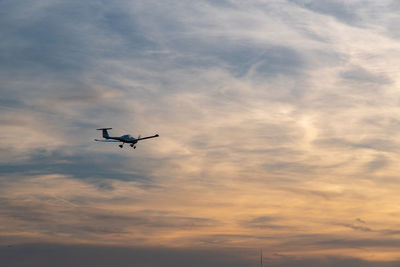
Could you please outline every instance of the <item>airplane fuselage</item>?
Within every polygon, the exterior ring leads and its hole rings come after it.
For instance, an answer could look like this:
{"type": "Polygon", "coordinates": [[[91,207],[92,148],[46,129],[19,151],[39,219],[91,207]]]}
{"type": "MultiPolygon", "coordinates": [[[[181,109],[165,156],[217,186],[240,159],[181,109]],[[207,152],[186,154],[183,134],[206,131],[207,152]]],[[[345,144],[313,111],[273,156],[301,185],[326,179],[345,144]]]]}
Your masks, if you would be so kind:
{"type": "Polygon", "coordinates": [[[117,140],[123,143],[126,143],[135,144],[139,141],[137,139],[129,135],[124,135],[119,137],[114,137],[108,136],[110,137],[105,137],[105,139],[108,139],[117,140]]]}

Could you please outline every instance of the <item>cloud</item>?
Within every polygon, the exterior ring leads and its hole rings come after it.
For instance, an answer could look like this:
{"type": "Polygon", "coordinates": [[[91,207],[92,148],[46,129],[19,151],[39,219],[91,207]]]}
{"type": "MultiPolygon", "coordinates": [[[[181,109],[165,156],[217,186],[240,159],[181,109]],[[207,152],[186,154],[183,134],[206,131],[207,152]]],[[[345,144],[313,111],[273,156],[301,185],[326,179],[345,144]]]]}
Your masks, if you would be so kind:
{"type": "Polygon", "coordinates": [[[353,24],[359,21],[360,18],[356,12],[360,9],[359,5],[359,1],[339,1],[335,2],[327,1],[316,1],[292,0],[288,2],[292,2],[298,5],[316,12],[332,16],[342,22],[353,24]]]}
{"type": "MultiPolygon", "coordinates": [[[[3,37],[0,43],[0,121],[1,125],[0,154],[1,216],[8,222],[1,226],[3,244],[41,243],[82,244],[137,247],[141,254],[146,246],[180,247],[183,251],[168,259],[189,255],[188,248],[264,247],[273,265],[352,264],[379,265],[370,259],[386,261],[397,259],[396,251],[398,240],[386,236],[397,228],[394,217],[398,201],[397,160],[399,123],[397,117],[398,103],[397,50],[394,2],[354,1],[332,3],[327,1],[207,1],[192,3],[173,0],[163,1],[123,1],[116,3],[65,2],[40,0],[33,3],[3,1],[0,5],[0,31],[3,37]],[[95,143],[98,127],[113,127],[112,134],[150,135],[159,132],[160,139],[141,142],[135,151],[110,144],[95,143]],[[365,252],[364,248],[374,248],[374,253],[365,252]],[[333,255],[321,260],[320,255],[333,255]]],[[[247,255],[237,261],[238,266],[250,266],[247,255]]],[[[233,260],[221,255],[221,265],[232,266],[233,260]]]]}
{"type": "Polygon", "coordinates": [[[349,224],[342,224],[342,226],[350,228],[354,230],[362,231],[367,232],[373,231],[370,228],[357,225],[349,224]]]}
{"type": "Polygon", "coordinates": [[[387,139],[366,139],[354,142],[343,140],[337,138],[333,138],[331,139],[325,139],[315,140],[315,144],[317,145],[326,146],[334,148],[338,148],[349,147],[355,149],[369,149],[379,151],[390,151],[397,150],[396,145],[395,143],[387,139]]]}
{"type": "Polygon", "coordinates": [[[375,159],[367,164],[366,167],[369,171],[374,171],[385,168],[389,164],[389,160],[383,156],[377,156],[375,159]]]}
{"type": "Polygon", "coordinates": [[[359,218],[357,218],[356,221],[357,222],[364,224],[367,223],[365,221],[359,218]]]}
{"type": "MultiPolygon", "coordinates": [[[[81,266],[93,265],[100,266],[108,266],[118,262],[123,266],[202,266],[206,265],[229,266],[247,266],[257,264],[259,257],[256,250],[241,250],[237,249],[211,250],[204,249],[198,250],[180,249],[156,248],[135,248],[79,245],[71,246],[71,245],[39,244],[27,244],[16,246],[0,248],[0,256],[8,266],[54,266],[54,264],[81,266]],[[41,255],[47,255],[44,259],[41,255]]],[[[284,257],[277,255],[272,258],[264,258],[263,262],[271,266],[281,267],[300,266],[394,266],[399,262],[366,261],[348,257],[342,257],[324,256],[312,258],[303,257],[299,258],[288,256],[284,257]]]]}
{"type": "Polygon", "coordinates": [[[29,233],[26,237],[29,242],[36,240],[57,240],[62,244],[64,239],[97,242],[116,243],[127,238],[134,242],[140,239],[144,242],[166,242],[169,238],[163,241],[158,234],[165,231],[174,232],[179,236],[187,231],[202,228],[207,229],[221,225],[216,219],[205,217],[196,217],[171,209],[144,209],[143,203],[144,199],[153,198],[159,189],[153,188],[154,192],[150,193],[151,189],[135,181],[131,182],[109,180],[84,182],[60,175],[39,175],[35,177],[24,178],[24,187],[17,181],[2,181],[3,192],[13,190],[0,200],[1,204],[0,214],[9,225],[3,227],[6,236],[17,236],[29,233]],[[115,209],[117,204],[120,208],[115,209]]]}
{"type": "Polygon", "coordinates": [[[366,84],[383,85],[389,82],[386,77],[382,75],[371,73],[361,68],[353,68],[351,69],[343,72],[341,75],[342,78],[347,81],[351,81],[356,83],[360,83],[364,85],[366,84]]]}
{"type": "Polygon", "coordinates": [[[0,250],[0,256],[8,266],[28,266],[25,262],[29,262],[29,266],[51,266],[55,264],[71,264],[75,266],[85,266],[89,265],[104,266],[114,265],[117,261],[123,266],[185,266],[189,265],[194,266],[214,265],[223,266],[243,266],[250,262],[247,258],[247,251],[227,250],[212,251],[210,250],[186,250],[162,248],[135,248],[79,245],[77,246],[46,244],[34,244],[30,245],[25,245],[2,248],[0,250]],[[53,256],[42,259],[42,254],[48,254],[53,256]]]}
{"type": "Polygon", "coordinates": [[[369,232],[374,231],[370,227],[366,226],[366,222],[359,218],[357,218],[354,222],[350,224],[348,223],[341,223],[337,224],[357,231],[369,232]]]}
{"type": "Polygon", "coordinates": [[[258,228],[263,229],[267,228],[274,229],[280,228],[284,227],[278,224],[280,223],[276,222],[277,218],[269,216],[261,216],[248,220],[244,220],[240,222],[241,226],[248,228],[258,228]]]}

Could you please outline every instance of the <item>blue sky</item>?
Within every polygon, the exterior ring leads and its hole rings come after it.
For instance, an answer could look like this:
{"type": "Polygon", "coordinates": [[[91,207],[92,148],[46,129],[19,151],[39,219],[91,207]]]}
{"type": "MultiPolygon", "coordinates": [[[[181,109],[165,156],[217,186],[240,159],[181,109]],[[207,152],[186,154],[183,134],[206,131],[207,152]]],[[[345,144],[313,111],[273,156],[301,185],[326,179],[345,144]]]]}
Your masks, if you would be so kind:
{"type": "MultiPolygon", "coordinates": [[[[264,249],[266,261],[282,267],[313,263],[329,266],[337,263],[382,266],[383,262],[396,265],[399,243],[398,195],[399,109],[398,73],[399,50],[399,5],[394,1],[315,1],[311,0],[197,1],[40,1],[4,1],[0,2],[0,122],[2,126],[0,144],[0,217],[5,223],[0,226],[0,244],[13,250],[2,249],[0,256],[34,250],[48,251],[49,244],[56,244],[58,253],[70,253],[84,244],[87,260],[106,248],[115,251],[130,249],[139,255],[154,252],[169,256],[176,267],[189,255],[210,255],[210,264],[233,266],[228,254],[236,253],[238,266],[249,266],[257,257],[259,249],[264,249]],[[94,129],[113,126],[112,134],[152,135],[159,132],[160,138],[140,143],[135,151],[92,141],[101,134],[94,129]]],[[[123,266],[133,264],[131,257],[123,256],[123,266]]],[[[154,258],[150,266],[162,266],[154,258]]]]}

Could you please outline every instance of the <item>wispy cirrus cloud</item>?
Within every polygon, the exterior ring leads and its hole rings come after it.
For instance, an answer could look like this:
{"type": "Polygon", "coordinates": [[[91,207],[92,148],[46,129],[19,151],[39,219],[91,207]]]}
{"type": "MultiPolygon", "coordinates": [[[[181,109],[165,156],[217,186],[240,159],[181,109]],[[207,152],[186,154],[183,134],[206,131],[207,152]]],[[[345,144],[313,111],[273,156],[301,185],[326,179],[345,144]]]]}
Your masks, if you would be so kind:
{"type": "Polygon", "coordinates": [[[391,1],[336,1],[205,1],[197,3],[169,0],[165,1],[122,1],[117,3],[74,1],[37,1],[33,4],[7,0],[0,4],[0,31],[3,37],[0,43],[0,122],[2,126],[0,144],[0,159],[2,203],[1,216],[9,223],[2,226],[4,244],[29,242],[80,243],[139,246],[245,248],[253,247],[276,248],[265,257],[281,259],[275,263],[284,266],[307,264],[309,259],[298,258],[299,254],[312,258],[328,255],[334,257],[320,261],[327,265],[343,261],[347,264],[375,264],[370,259],[388,261],[396,259],[397,239],[388,239],[386,234],[397,229],[397,204],[398,116],[397,64],[399,58],[395,16],[398,5],[391,1]],[[93,143],[98,134],[94,129],[105,126],[113,127],[112,134],[152,134],[157,131],[162,138],[141,144],[135,152],[110,145],[93,143]],[[353,219],[362,218],[368,225],[353,219]],[[364,251],[374,247],[373,254],[364,251]],[[353,255],[360,260],[347,259],[353,255]]]}

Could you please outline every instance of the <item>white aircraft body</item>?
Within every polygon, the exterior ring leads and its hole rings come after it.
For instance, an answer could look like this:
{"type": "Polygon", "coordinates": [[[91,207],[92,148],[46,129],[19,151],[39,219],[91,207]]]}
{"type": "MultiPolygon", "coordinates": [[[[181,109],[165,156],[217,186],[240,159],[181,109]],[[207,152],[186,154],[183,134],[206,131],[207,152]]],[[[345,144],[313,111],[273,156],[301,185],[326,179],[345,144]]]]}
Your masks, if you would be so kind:
{"type": "Polygon", "coordinates": [[[138,136],[138,138],[135,138],[128,134],[129,135],[124,135],[119,137],[115,137],[109,136],[108,131],[109,130],[113,128],[100,128],[95,130],[102,130],[103,137],[104,138],[103,140],[95,139],[95,141],[102,142],[121,142],[123,143],[118,146],[123,149],[123,145],[126,143],[131,144],[129,145],[135,149],[138,142],[139,141],[152,138],[159,137],[159,135],[157,134],[152,136],[142,137],[138,136]]]}

